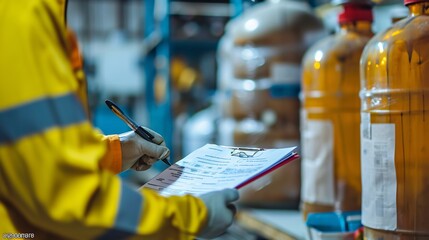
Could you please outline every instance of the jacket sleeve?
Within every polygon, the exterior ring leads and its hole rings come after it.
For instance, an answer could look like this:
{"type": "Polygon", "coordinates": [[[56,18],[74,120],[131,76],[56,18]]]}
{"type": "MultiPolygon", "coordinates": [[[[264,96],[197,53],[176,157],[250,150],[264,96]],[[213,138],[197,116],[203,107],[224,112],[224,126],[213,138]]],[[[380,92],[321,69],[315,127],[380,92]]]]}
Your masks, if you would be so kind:
{"type": "Polygon", "coordinates": [[[56,0],[36,0],[32,1],[0,1],[0,31],[5,32],[0,39],[0,66],[4,67],[0,73],[1,84],[0,93],[0,203],[6,205],[20,216],[33,227],[61,238],[72,239],[122,239],[129,237],[156,239],[192,239],[206,223],[207,211],[201,199],[190,196],[163,197],[152,191],[144,190],[138,191],[129,186],[111,171],[109,167],[101,167],[108,150],[106,141],[101,140],[98,133],[87,119],[83,109],[75,93],[77,88],[66,52],[65,28],[57,14],[56,0]]]}
{"type": "Polygon", "coordinates": [[[101,138],[103,142],[107,145],[107,149],[105,154],[104,156],[100,161],[100,167],[103,169],[109,170],[116,174],[121,172],[122,168],[122,155],[120,142],[119,137],[118,135],[106,135],[108,136],[101,135],[101,138]]]}

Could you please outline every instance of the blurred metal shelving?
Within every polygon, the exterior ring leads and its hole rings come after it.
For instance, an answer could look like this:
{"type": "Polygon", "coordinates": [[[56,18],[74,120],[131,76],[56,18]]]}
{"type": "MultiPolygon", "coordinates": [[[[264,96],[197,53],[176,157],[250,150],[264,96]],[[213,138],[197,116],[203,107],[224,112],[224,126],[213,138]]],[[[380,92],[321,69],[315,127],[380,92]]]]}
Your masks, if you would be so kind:
{"type": "Polygon", "coordinates": [[[170,69],[170,48],[169,43],[170,39],[169,14],[169,0],[147,0],[145,3],[145,29],[144,33],[145,39],[145,49],[144,68],[147,80],[146,85],[146,92],[145,96],[147,105],[149,126],[154,130],[161,134],[165,139],[167,145],[171,145],[173,128],[171,106],[171,88],[169,79],[170,69]]]}
{"type": "MultiPolygon", "coordinates": [[[[232,18],[240,14],[243,10],[243,0],[219,1],[196,1],[148,0],[145,3],[145,12],[144,51],[145,55],[144,64],[144,69],[146,76],[146,92],[145,94],[147,106],[149,127],[161,134],[165,138],[167,145],[172,151],[173,161],[176,161],[174,152],[175,148],[173,143],[174,139],[174,125],[175,117],[173,109],[175,98],[175,93],[172,84],[170,71],[172,57],[176,55],[187,56],[191,55],[192,62],[198,62],[199,57],[208,52],[216,52],[218,41],[220,37],[208,37],[198,38],[184,34],[183,37],[179,36],[178,27],[172,24],[172,18],[198,21],[203,17],[213,18],[220,17],[232,18]]],[[[194,104],[199,104],[198,99],[194,104]]],[[[207,30],[204,27],[199,29],[207,30]]]]}

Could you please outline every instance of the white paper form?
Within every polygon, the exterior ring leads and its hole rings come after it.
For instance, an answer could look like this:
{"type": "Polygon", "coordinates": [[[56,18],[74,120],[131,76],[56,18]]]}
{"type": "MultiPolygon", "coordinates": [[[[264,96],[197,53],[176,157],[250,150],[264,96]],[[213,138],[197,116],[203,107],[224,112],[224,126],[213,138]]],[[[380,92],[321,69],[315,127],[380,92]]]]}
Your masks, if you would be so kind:
{"type": "Polygon", "coordinates": [[[275,166],[294,154],[296,147],[277,149],[267,149],[260,151],[243,151],[252,157],[242,157],[231,154],[234,147],[229,147],[212,144],[207,144],[193,152],[181,160],[177,162],[149,181],[143,187],[154,189],[163,195],[180,195],[187,194],[200,195],[211,191],[237,187],[242,183],[262,173],[275,166]]]}

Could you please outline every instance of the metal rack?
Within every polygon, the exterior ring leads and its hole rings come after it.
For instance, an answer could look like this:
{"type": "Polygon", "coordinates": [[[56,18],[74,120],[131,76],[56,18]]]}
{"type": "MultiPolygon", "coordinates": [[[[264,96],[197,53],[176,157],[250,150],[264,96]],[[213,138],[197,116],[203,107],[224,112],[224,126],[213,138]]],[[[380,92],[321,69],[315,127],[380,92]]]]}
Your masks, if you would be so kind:
{"type": "Polygon", "coordinates": [[[145,30],[146,50],[145,48],[146,55],[144,61],[144,68],[147,80],[145,98],[146,96],[147,109],[149,114],[148,119],[150,127],[159,133],[163,136],[167,144],[171,144],[173,127],[172,122],[170,85],[169,76],[170,73],[169,68],[170,49],[169,44],[169,20],[168,16],[169,8],[168,0],[149,0],[145,2],[145,30]],[[164,91],[162,96],[156,95],[156,93],[164,91]],[[159,9],[164,5],[165,9],[159,9]],[[157,90],[154,88],[161,88],[165,88],[157,90]]]}
{"type": "MultiPolygon", "coordinates": [[[[216,50],[217,46],[217,42],[209,41],[189,41],[183,40],[175,41],[171,38],[170,19],[172,7],[175,14],[181,11],[177,1],[165,0],[147,0],[145,3],[145,47],[144,51],[146,55],[144,61],[144,69],[146,76],[146,91],[145,95],[148,113],[148,121],[149,127],[161,134],[172,152],[171,156],[174,156],[174,147],[172,143],[174,131],[174,117],[172,111],[172,88],[170,78],[170,62],[173,51],[183,51],[183,49],[196,49],[197,51],[216,50]]],[[[231,0],[229,3],[232,9],[230,15],[232,17],[239,15],[243,10],[243,0],[231,0]]],[[[199,5],[193,9],[199,9],[203,12],[208,10],[209,5],[205,5],[198,1],[199,5]]],[[[198,2],[182,1],[185,7],[181,9],[188,9],[198,2]]],[[[211,4],[216,4],[216,0],[211,4]]],[[[218,13],[223,12],[218,10],[218,13]]]]}

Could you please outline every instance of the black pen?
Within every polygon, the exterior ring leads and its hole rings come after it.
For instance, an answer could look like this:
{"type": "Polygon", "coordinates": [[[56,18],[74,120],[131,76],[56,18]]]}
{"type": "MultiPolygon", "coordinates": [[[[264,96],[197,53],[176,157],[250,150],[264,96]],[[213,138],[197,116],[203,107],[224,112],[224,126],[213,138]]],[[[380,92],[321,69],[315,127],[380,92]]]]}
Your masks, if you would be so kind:
{"type": "MultiPolygon", "coordinates": [[[[153,135],[142,127],[138,125],[129,117],[115,104],[111,101],[109,100],[105,100],[106,105],[121,119],[137,134],[147,141],[157,144],[159,144],[153,141],[154,137],[153,135]]],[[[172,166],[166,158],[165,159],[161,159],[164,163],[170,166],[172,166]]]]}

